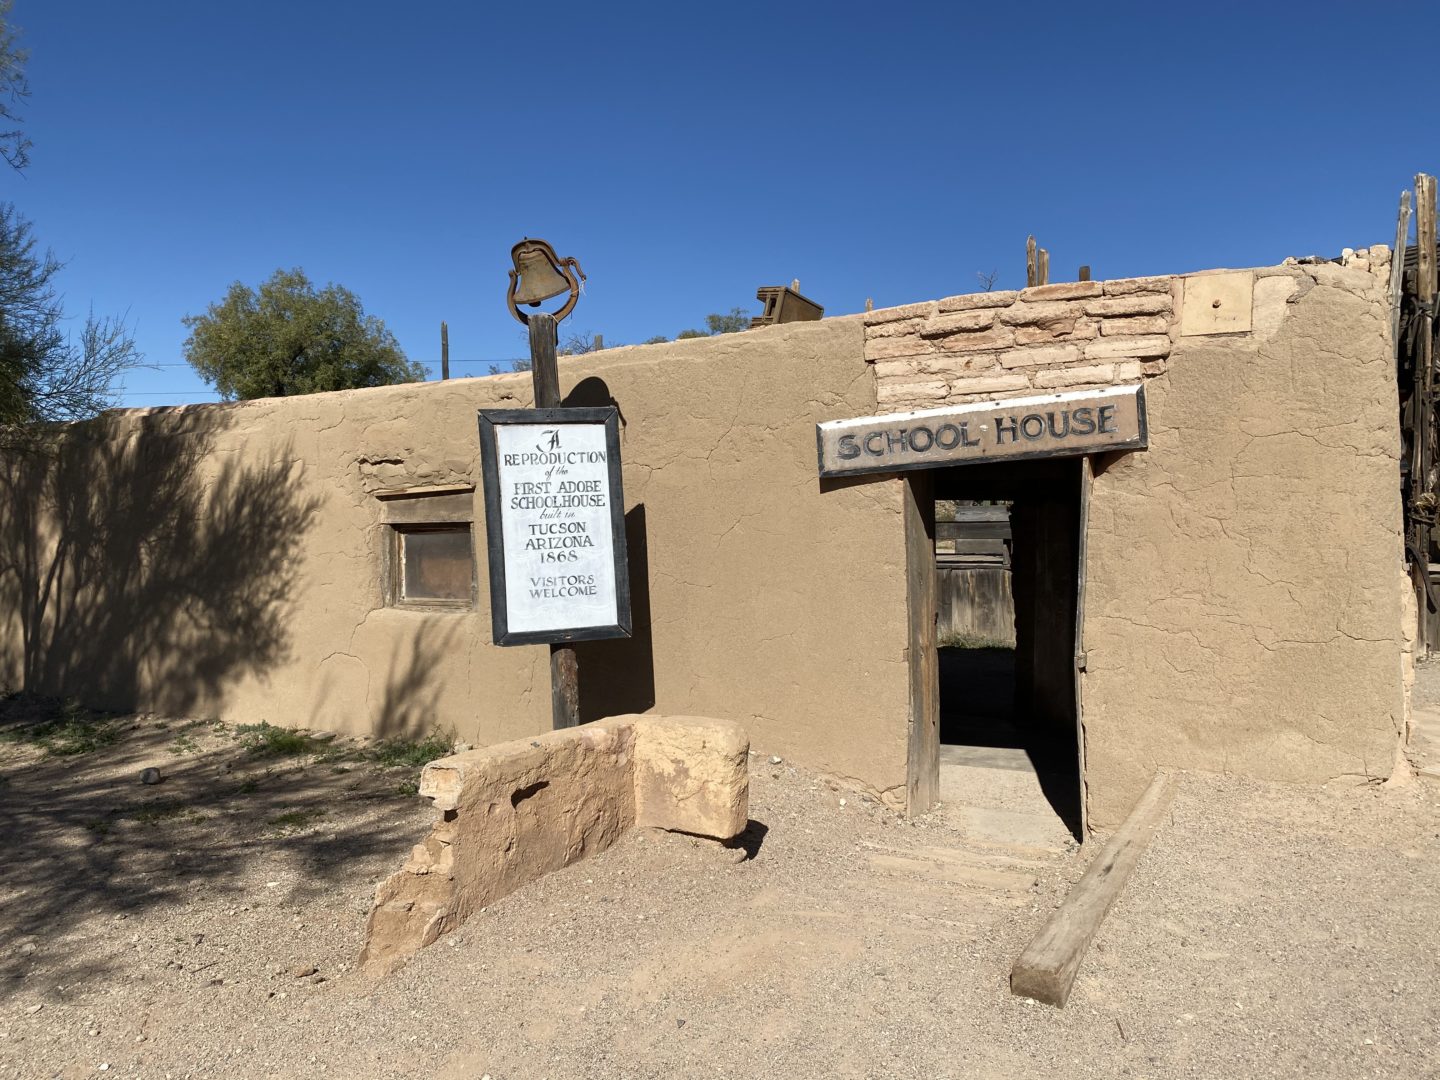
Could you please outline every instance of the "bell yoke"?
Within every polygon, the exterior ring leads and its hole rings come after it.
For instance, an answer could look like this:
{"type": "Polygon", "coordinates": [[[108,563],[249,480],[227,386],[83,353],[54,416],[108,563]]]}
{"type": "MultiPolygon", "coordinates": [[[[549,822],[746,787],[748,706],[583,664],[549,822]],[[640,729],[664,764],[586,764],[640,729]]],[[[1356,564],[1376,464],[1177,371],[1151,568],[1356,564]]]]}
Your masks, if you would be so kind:
{"type": "Polygon", "coordinates": [[[572,311],[578,299],[581,283],[587,279],[575,258],[559,258],[552,246],[543,240],[526,238],[512,248],[513,269],[509,272],[507,302],[511,313],[523,324],[529,325],[530,317],[519,309],[519,304],[537,307],[545,300],[568,292],[568,298],[553,316],[558,323],[572,311]]]}

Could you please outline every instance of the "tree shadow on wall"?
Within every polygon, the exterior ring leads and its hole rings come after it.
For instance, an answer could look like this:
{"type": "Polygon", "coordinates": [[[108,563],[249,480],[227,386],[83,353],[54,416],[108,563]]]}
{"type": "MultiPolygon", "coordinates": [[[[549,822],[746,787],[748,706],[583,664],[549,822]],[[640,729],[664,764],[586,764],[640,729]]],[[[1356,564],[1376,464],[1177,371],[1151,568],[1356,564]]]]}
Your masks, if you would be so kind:
{"type": "Polygon", "coordinates": [[[70,696],[109,709],[147,708],[179,716],[216,699],[230,682],[245,675],[263,675],[290,655],[285,610],[295,585],[297,547],[319,500],[295,494],[291,447],[279,446],[264,462],[246,463],[237,454],[211,459],[215,434],[231,422],[226,415],[181,412],[126,419],[110,416],[37,435],[0,453],[0,626],[4,627],[0,676],[33,693],[70,696]]]}
{"type": "Polygon", "coordinates": [[[383,690],[383,696],[373,734],[381,738],[414,737],[428,735],[439,728],[439,697],[444,685],[437,670],[442,660],[453,652],[453,645],[462,626],[460,619],[452,615],[433,616],[418,626],[410,642],[407,656],[398,647],[391,656],[383,690]]]}

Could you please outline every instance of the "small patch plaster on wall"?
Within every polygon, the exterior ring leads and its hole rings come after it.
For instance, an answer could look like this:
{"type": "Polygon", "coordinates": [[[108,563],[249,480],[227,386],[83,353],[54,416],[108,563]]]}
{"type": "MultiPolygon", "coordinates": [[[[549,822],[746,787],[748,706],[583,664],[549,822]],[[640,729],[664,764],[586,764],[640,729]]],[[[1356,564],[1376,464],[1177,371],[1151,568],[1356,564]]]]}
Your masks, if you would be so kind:
{"type": "Polygon", "coordinates": [[[1226,771],[1297,781],[1388,776],[1404,724],[1400,509],[1397,483],[1399,443],[1387,316],[1369,275],[1334,267],[1304,267],[1278,288],[1257,280],[1260,333],[1178,341],[1167,372],[1149,383],[1151,448],[1100,463],[1092,495],[1086,601],[1084,707],[1091,822],[1101,829],[1118,824],[1159,765],[1226,771]],[[1287,306],[1278,324],[1269,308],[1278,301],[1287,306]]]}

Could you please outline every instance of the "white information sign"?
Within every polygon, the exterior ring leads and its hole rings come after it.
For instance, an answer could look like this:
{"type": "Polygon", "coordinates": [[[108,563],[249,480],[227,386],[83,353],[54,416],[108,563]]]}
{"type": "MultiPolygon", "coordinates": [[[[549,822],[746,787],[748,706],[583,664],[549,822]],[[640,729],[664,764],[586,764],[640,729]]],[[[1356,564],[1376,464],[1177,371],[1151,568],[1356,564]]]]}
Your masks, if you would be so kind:
{"type": "Polygon", "coordinates": [[[518,644],[628,635],[629,625],[628,583],[625,578],[623,499],[619,486],[618,438],[613,409],[486,411],[481,413],[493,617],[498,644],[518,644]]]}

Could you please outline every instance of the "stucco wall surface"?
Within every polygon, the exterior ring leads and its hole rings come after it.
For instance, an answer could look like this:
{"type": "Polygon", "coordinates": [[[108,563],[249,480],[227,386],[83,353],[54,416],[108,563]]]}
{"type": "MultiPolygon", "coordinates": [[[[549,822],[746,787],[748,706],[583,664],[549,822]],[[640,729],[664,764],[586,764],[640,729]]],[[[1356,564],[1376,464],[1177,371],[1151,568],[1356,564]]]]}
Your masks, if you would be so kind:
{"type": "Polygon", "coordinates": [[[1403,581],[1397,407],[1386,300],[1375,274],[1328,264],[1255,270],[1253,328],[1249,333],[1177,337],[1164,372],[1148,380],[1150,448],[1098,461],[1090,506],[1083,648],[1088,656],[1083,691],[1090,821],[1103,829],[1121,821],[1158,766],[1170,765],[1306,782],[1389,776],[1403,729],[1403,581]]]}
{"type": "MultiPolygon", "coordinates": [[[[75,430],[50,455],[6,456],[1,497],[15,511],[0,523],[0,682],[117,707],[384,735],[450,726],[459,738],[480,746],[545,731],[551,724],[546,648],[491,645],[476,409],[528,407],[532,401],[528,374],[213,406],[118,413],[75,430]],[[380,576],[385,533],[377,491],[473,483],[479,600],[473,613],[430,613],[386,607],[380,576]]],[[[876,411],[875,381],[863,358],[863,322],[857,316],[560,360],[567,405],[619,405],[636,632],[631,641],[584,643],[580,650],[583,718],[649,711],[722,717],[747,727],[755,744],[903,801],[907,698],[905,573],[900,484],[892,480],[822,491],[815,472],[814,423],[876,411]]]]}
{"type": "MultiPolygon", "coordinates": [[[[714,716],[743,724],[759,751],[781,754],[904,803],[909,697],[903,483],[883,476],[822,486],[817,479],[814,424],[893,409],[1144,379],[1149,407],[1150,449],[1097,459],[1090,505],[1082,678],[1090,821],[1102,828],[1118,823],[1160,765],[1309,781],[1387,776],[1403,729],[1404,599],[1396,403],[1381,252],[1369,248],[1365,266],[1291,265],[1253,271],[1064,284],[561,360],[566,404],[619,406],[636,634],[633,639],[580,647],[582,718],[649,712],[714,716]]],[[[445,728],[480,746],[549,729],[549,669],[545,647],[495,648],[490,639],[476,409],[529,406],[530,377],[518,375],[216,406],[118,413],[72,429],[42,452],[0,455],[0,683],[121,708],[385,735],[445,728]],[[423,612],[386,606],[384,492],[472,484],[478,597],[474,612],[423,612]]]]}

